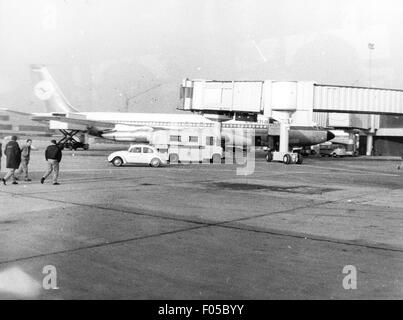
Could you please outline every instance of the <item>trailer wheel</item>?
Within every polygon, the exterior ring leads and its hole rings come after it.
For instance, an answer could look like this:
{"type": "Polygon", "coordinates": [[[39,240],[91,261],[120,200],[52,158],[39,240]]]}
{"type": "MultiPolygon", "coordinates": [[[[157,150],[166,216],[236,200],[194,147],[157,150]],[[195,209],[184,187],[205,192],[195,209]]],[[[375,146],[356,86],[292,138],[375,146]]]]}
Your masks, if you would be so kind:
{"type": "Polygon", "coordinates": [[[169,157],[169,162],[172,163],[177,163],[179,162],[179,158],[178,154],[170,154],[169,157]]]}
{"type": "Polygon", "coordinates": [[[116,157],[112,160],[112,164],[117,167],[119,167],[123,165],[123,161],[120,157],[116,157]]]}
{"type": "Polygon", "coordinates": [[[218,154],[213,154],[211,161],[212,163],[216,164],[221,163],[221,156],[218,154]]]}
{"type": "Polygon", "coordinates": [[[268,152],[265,158],[267,162],[271,162],[273,159],[273,154],[270,152],[268,152]]]}
{"type": "Polygon", "coordinates": [[[298,154],[296,163],[298,164],[302,164],[303,162],[303,156],[300,154],[298,154]]]}
{"type": "Polygon", "coordinates": [[[284,155],[283,159],[283,163],[286,164],[290,164],[291,162],[291,156],[289,154],[285,154],[287,155],[284,155]]]}

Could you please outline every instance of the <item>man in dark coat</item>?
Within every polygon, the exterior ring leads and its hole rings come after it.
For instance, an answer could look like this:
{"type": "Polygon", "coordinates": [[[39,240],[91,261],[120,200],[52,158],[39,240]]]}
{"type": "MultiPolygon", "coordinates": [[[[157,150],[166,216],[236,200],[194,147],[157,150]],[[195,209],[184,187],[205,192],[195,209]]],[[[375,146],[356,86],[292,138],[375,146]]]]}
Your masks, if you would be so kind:
{"type": "Polygon", "coordinates": [[[18,138],[16,136],[12,136],[11,141],[7,143],[7,144],[4,151],[5,154],[7,159],[6,164],[6,168],[9,169],[9,170],[5,176],[2,180],[3,184],[6,185],[6,181],[12,177],[13,179],[13,184],[19,184],[16,182],[16,178],[14,174],[16,169],[18,169],[20,165],[21,161],[21,151],[17,141],[18,138]]]}
{"type": "Polygon", "coordinates": [[[61,162],[62,156],[62,148],[57,144],[56,140],[51,140],[51,145],[48,146],[45,152],[45,158],[47,162],[48,168],[44,175],[41,179],[40,182],[43,184],[47,177],[53,172],[53,185],[59,185],[58,181],[59,171],[59,163],[61,162]]]}

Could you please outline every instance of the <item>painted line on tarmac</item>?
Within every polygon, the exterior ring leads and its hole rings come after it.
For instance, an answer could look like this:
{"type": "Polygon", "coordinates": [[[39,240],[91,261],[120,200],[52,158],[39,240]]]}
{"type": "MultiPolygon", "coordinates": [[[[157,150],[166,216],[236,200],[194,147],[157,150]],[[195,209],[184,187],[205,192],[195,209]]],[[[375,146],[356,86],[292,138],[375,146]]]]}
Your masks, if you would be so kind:
{"type": "MultiPolygon", "coordinates": [[[[356,173],[366,175],[375,175],[394,176],[402,176],[398,174],[385,173],[377,172],[367,172],[362,170],[356,169],[348,169],[331,167],[327,167],[312,165],[305,165],[303,166],[309,167],[322,169],[329,170],[329,171],[332,170],[340,171],[348,173],[356,173]]],[[[310,174],[317,174],[317,172],[313,172],[310,174]]]]}
{"type": "MultiPolygon", "coordinates": [[[[114,173],[124,171],[132,171],[137,168],[145,168],[149,170],[165,170],[169,172],[174,171],[204,171],[215,172],[210,168],[215,168],[222,172],[233,172],[237,169],[244,166],[238,166],[231,169],[226,169],[218,166],[214,166],[207,168],[203,166],[195,166],[190,168],[181,166],[171,167],[168,166],[157,169],[141,166],[135,166],[131,167],[116,168],[82,169],[61,169],[60,171],[62,175],[65,172],[109,172],[114,173]]],[[[353,173],[363,175],[371,175],[394,176],[398,177],[402,175],[398,174],[387,173],[377,172],[367,172],[362,170],[356,169],[349,169],[333,167],[326,167],[313,165],[303,164],[302,166],[311,168],[328,170],[330,172],[321,172],[301,171],[297,171],[287,170],[283,172],[272,172],[269,167],[267,170],[254,170],[252,174],[258,173],[262,173],[267,174],[271,176],[276,175],[301,174],[330,174],[332,170],[339,171],[342,173],[348,174],[353,173]]],[[[43,173],[43,170],[34,170],[30,173],[43,173]]]]}

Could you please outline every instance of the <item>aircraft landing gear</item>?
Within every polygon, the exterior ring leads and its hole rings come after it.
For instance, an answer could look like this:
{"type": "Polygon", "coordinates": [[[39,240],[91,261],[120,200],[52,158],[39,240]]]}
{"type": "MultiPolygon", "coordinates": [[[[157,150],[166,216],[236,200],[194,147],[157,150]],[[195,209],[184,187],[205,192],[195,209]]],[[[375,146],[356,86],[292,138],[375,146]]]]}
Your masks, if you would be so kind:
{"type": "Polygon", "coordinates": [[[64,137],[58,141],[58,145],[62,146],[64,148],[72,150],[76,150],[80,148],[87,150],[89,149],[89,145],[79,140],[75,136],[81,131],[79,130],[69,130],[62,129],[58,130],[63,134],[64,137]]]}

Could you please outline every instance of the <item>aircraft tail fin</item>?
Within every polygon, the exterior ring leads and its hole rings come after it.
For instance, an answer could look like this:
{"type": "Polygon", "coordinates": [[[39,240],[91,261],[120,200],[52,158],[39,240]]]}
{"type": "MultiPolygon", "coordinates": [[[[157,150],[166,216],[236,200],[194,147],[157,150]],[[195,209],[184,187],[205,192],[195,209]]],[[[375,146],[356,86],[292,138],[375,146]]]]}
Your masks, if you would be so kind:
{"type": "Polygon", "coordinates": [[[53,112],[64,113],[79,112],[68,101],[49,72],[45,65],[31,65],[31,70],[34,87],[34,94],[41,100],[45,103],[46,111],[50,113],[53,112]]]}

